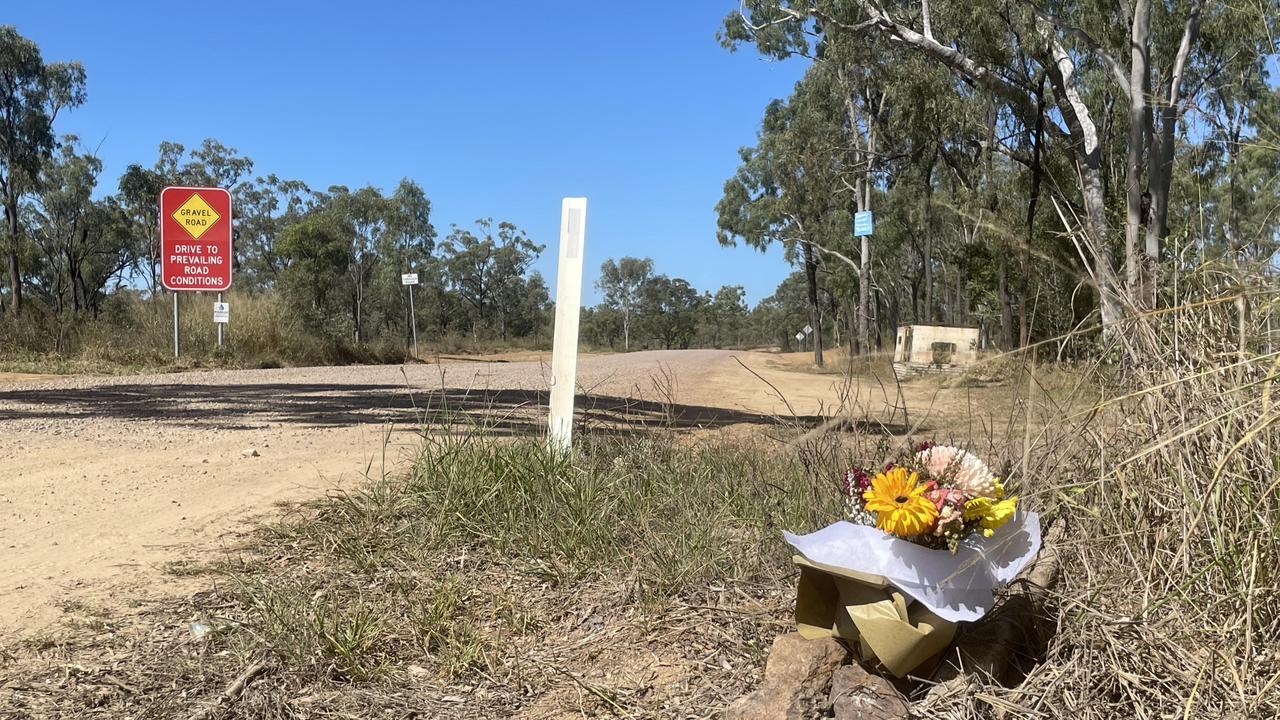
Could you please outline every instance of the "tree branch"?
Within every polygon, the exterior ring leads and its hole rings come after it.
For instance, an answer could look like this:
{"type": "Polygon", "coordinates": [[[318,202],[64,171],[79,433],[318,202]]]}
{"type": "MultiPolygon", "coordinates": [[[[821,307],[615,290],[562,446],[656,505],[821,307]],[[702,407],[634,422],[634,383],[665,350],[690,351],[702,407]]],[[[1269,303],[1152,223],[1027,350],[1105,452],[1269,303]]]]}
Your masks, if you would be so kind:
{"type": "Polygon", "coordinates": [[[1023,88],[994,72],[989,67],[979,64],[957,49],[940,43],[894,20],[868,0],[853,0],[868,16],[869,20],[853,25],[840,22],[821,10],[811,9],[808,13],[827,25],[846,31],[861,31],[871,27],[878,28],[945,66],[955,72],[1005,99],[1020,118],[1029,124],[1035,119],[1035,108],[1023,88]]]}
{"type": "Polygon", "coordinates": [[[1030,8],[1042,20],[1049,23],[1067,36],[1075,38],[1086,44],[1102,61],[1109,71],[1119,87],[1126,97],[1131,97],[1129,83],[1128,71],[1103,48],[1100,43],[1084,30],[1070,24],[1046,10],[1031,0],[1019,0],[1030,8]]]}

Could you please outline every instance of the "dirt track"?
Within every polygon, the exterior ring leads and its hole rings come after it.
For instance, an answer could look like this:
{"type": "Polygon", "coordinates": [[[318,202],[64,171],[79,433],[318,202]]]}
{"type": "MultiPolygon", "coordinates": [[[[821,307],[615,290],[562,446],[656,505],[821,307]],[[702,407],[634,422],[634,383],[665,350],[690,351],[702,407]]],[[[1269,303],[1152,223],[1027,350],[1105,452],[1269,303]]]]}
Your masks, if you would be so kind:
{"type": "MultiPolygon", "coordinates": [[[[199,558],[248,518],[272,509],[274,504],[305,498],[403,464],[422,422],[482,420],[504,434],[541,432],[549,368],[542,360],[515,362],[447,361],[437,365],[339,367],[200,372],[105,378],[0,378],[0,635],[29,634],[57,619],[66,608],[84,605],[122,608],[182,583],[163,569],[166,564],[199,558]]],[[[785,393],[797,413],[813,413],[833,402],[833,376],[802,373],[780,366],[776,355],[719,351],[671,351],[583,357],[579,366],[580,405],[589,424],[667,422],[700,427],[773,422],[772,414],[788,412],[769,387],[738,364],[736,355],[785,393]]]]}

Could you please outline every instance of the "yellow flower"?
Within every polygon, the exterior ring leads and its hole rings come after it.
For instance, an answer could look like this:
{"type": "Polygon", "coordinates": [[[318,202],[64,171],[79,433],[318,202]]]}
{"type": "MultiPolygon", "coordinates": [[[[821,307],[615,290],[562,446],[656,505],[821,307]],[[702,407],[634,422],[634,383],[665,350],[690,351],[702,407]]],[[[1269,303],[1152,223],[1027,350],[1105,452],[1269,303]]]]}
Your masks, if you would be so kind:
{"type": "Polygon", "coordinates": [[[918,483],[918,474],[913,472],[908,476],[907,469],[899,467],[877,474],[868,490],[863,493],[866,509],[876,513],[876,525],[881,529],[902,537],[908,537],[922,534],[931,528],[938,515],[937,507],[923,495],[925,487],[918,483]]]}
{"type": "Polygon", "coordinates": [[[1003,483],[999,477],[993,477],[994,495],[995,499],[1000,500],[1004,499],[1005,492],[1005,488],[1003,483]]]}
{"type": "Polygon", "coordinates": [[[1007,523],[1015,515],[1018,498],[1015,496],[1010,498],[999,501],[984,497],[975,498],[966,502],[963,516],[965,521],[978,520],[984,536],[989,537],[993,534],[995,530],[1007,523]]]}

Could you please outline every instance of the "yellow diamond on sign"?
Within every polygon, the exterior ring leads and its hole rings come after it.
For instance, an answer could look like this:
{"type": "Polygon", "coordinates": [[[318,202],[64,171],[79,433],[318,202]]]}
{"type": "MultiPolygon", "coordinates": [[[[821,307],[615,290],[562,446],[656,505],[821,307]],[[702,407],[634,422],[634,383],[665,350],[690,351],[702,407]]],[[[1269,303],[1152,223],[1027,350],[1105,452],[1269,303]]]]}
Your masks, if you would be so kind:
{"type": "Polygon", "coordinates": [[[194,239],[198,239],[220,219],[220,215],[197,193],[193,193],[191,197],[179,206],[172,216],[194,239]]]}

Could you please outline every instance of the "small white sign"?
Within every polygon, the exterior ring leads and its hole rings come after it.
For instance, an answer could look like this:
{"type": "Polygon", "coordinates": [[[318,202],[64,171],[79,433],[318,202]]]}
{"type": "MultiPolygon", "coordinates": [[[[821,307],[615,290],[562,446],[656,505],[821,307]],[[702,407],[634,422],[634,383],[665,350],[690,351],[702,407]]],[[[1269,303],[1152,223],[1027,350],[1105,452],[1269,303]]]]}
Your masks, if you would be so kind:
{"type": "Polygon", "coordinates": [[[401,274],[402,285],[419,285],[418,274],[416,273],[401,274]]]}
{"type": "Polygon", "coordinates": [[[803,329],[803,333],[806,335],[811,334],[813,331],[812,325],[806,324],[803,329]]]}
{"type": "Polygon", "coordinates": [[[229,303],[223,302],[214,302],[213,318],[214,322],[220,324],[229,324],[229,303]]]}
{"type": "Polygon", "coordinates": [[[803,341],[805,337],[804,333],[797,333],[794,338],[798,341],[796,342],[801,342],[803,341]]]}

